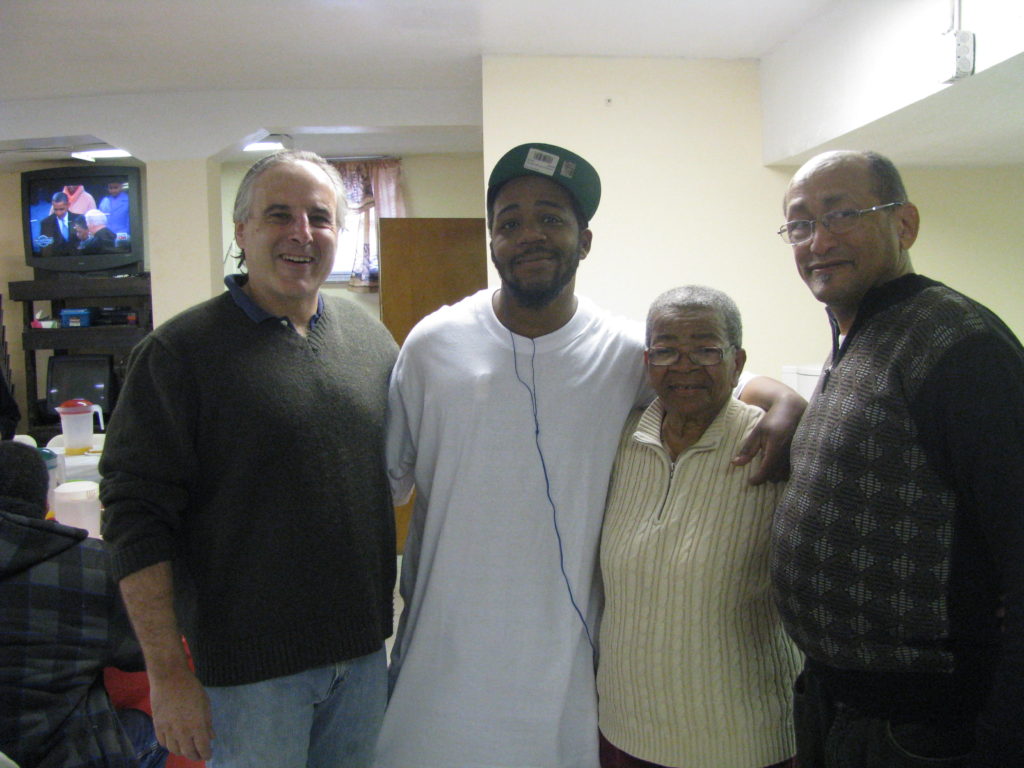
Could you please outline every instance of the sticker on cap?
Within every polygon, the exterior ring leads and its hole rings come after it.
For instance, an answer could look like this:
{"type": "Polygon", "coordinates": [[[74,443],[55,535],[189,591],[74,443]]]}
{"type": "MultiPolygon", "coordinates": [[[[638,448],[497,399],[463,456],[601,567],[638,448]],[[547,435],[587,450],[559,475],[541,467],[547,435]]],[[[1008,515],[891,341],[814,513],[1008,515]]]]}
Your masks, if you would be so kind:
{"type": "Polygon", "coordinates": [[[523,167],[528,170],[544,174],[549,176],[553,176],[558,165],[559,157],[535,148],[529,148],[523,167]]]}
{"type": "Polygon", "coordinates": [[[570,179],[574,176],[575,170],[576,165],[572,161],[566,160],[562,165],[560,175],[570,179]]]}

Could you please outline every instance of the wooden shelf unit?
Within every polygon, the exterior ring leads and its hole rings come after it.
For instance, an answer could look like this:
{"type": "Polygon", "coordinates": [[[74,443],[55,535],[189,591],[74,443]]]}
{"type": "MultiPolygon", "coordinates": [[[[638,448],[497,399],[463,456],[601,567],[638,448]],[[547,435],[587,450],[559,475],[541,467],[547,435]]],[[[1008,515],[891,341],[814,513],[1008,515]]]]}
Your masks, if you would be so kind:
{"type": "Polygon", "coordinates": [[[23,326],[22,341],[24,349],[28,432],[38,439],[45,440],[59,432],[59,426],[41,420],[37,404],[39,397],[37,352],[50,349],[56,354],[86,351],[113,355],[118,376],[123,376],[124,361],[133,347],[152,330],[151,296],[149,274],[115,278],[66,275],[48,279],[9,282],[9,299],[23,303],[23,326]],[[109,306],[113,304],[132,307],[137,315],[137,325],[106,325],[85,327],[44,329],[30,327],[36,311],[35,302],[48,301],[51,317],[59,321],[61,309],[109,306]]]}

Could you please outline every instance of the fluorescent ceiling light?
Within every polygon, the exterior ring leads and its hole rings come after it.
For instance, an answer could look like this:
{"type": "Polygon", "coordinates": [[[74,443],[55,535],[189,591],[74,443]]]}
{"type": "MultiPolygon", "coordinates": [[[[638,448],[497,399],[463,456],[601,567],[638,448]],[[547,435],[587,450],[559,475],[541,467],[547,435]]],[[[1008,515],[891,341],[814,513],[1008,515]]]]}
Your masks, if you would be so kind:
{"type": "Polygon", "coordinates": [[[242,150],[248,152],[271,151],[277,151],[285,148],[283,143],[279,141],[258,141],[247,144],[242,150]]]}
{"type": "Polygon", "coordinates": [[[77,159],[94,162],[98,159],[123,158],[132,156],[131,153],[122,149],[111,148],[111,149],[86,150],[79,152],[72,152],[71,157],[77,159]]]}

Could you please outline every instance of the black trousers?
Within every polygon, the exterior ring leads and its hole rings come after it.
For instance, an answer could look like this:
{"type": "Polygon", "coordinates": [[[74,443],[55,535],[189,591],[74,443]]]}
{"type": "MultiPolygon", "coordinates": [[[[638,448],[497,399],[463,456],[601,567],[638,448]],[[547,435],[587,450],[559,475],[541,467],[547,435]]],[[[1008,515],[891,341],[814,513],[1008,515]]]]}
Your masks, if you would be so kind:
{"type": "Polygon", "coordinates": [[[805,668],[794,685],[794,714],[799,768],[957,768],[966,764],[966,756],[973,746],[973,724],[895,721],[866,714],[837,700],[827,688],[820,676],[805,668]]]}

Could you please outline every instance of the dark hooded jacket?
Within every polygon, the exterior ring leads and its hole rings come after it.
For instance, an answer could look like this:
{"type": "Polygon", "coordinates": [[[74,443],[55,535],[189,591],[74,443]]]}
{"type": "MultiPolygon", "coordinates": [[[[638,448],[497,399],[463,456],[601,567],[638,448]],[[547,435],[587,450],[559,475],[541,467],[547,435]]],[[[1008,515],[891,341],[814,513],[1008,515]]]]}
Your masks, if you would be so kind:
{"type": "Polygon", "coordinates": [[[107,666],[141,670],[142,656],[111,574],[107,546],[100,540],[86,538],[86,531],[41,519],[40,511],[18,500],[0,496],[0,750],[21,765],[42,768],[82,766],[135,766],[132,748],[121,729],[102,683],[102,669],[107,666]]]}

